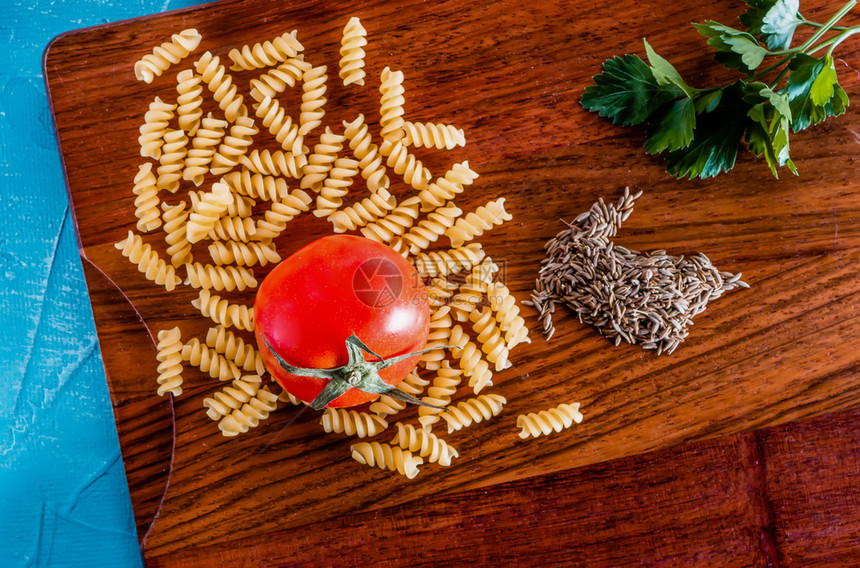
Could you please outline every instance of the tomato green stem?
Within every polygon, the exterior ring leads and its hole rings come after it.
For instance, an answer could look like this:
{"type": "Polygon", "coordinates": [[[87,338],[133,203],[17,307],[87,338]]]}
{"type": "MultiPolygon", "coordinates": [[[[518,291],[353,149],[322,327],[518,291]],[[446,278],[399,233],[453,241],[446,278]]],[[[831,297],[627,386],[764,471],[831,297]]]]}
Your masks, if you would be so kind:
{"type": "Polygon", "coordinates": [[[349,357],[348,363],[343,366],[329,369],[307,368],[296,367],[286,362],[271,346],[265,335],[260,335],[266,347],[273,355],[280,366],[288,373],[299,376],[330,379],[323,390],[315,397],[310,406],[316,410],[320,410],[352,388],[374,394],[382,394],[412,404],[444,410],[440,407],[426,403],[410,395],[383,381],[379,376],[378,371],[402,360],[431,351],[457,347],[448,345],[426,349],[392,357],[387,359],[375,353],[354,334],[346,339],[346,347],[349,357]],[[377,359],[377,361],[367,361],[364,357],[364,351],[377,359]]]}

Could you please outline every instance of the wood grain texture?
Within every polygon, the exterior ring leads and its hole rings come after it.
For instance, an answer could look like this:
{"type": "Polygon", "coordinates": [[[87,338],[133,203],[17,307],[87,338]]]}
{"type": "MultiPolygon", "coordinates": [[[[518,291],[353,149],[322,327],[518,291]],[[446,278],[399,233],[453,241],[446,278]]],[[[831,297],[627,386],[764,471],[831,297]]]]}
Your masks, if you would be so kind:
{"type": "MultiPolygon", "coordinates": [[[[860,401],[857,354],[860,256],[860,195],[856,190],[859,120],[853,106],[846,115],[794,137],[793,152],[802,177],[774,181],[763,164],[743,156],[732,174],[708,181],[677,181],[665,175],[661,159],[644,155],[642,130],[620,130],[578,106],[579,96],[607,56],[640,50],[643,35],[697,85],[713,77],[704,43],[687,24],[691,19],[733,22],[739,6],[715,1],[702,4],[643,2],[622,11],[586,2],[519,3],[506,0],[479,7],[463,1],[294,3],[252,0],[211,4],[199,8],[72,33],[57,39],[46,55],[45,68],[83,255],[111,386],[139,529],[150,557],[407,503],[429,495],[452,494],[856,407],[860,401]],[[496,375],[494,389],[511,401],[500,419],[450,437],[462,456],[450,470],[428,467],[412,482],[356,465],[349,457],[349,439],[322,435],[313,412],[287,408],[247,435],[226,441],[201,410],[202,397],[219,387],[202,374],[186,373],[186,393],[172,404],[154,396],[154,342],[133,328],[139,318],[151,333],[179,324],[185,339],[203,336],[209,324],[189,303],[197,294],[186,286],[170,294],[149,283],[112,247],[134,225],[132,179],[141,160],[136,141],[143,114],[154,96],[175,97],[175,73],[190,64],[179,65],[149,86],[134,80],[132,63],[175,31],[195,26],[205,37],[197,54],[210,49],[225,58],[229,49],[298,29],[310,61],[335,69],[342,26],[351,15],[359,15],[369,33],[367,87],[353,91],[330,79],[325,123],[336,125],[362,111],[374,125],[378,120],[378,75],[386,64],[405,73],[407,119],[454,123],[467,131],[467,148],[420,155],[436,175],[465,158],[482,177],[458,202],[465,211],[503,195],[515,220],[480,238],[489,254],[504,266],[505,281],[520,301],[528,297],[546,241],[599,197],[615,198],[626,184],[646,192],[617,240],[630,248],[707,253],[720,269],[743,273],[752,290],[728,293],[698,318],[689,340],[674,355],[659,358],[634,346],[615,347],[567,314],[557,314],[557,334],[548,346],[539,336],[533,312],[525,311],[535,341],[513,352],[514,368],[496,375]],[[524,443],[516,437],[515,416],[570,400],[582,401],[586,422],[568,434],[524,443]],[[331,492],[343,496],[335,501],[320,499],[331,492]]],[[[326,222],[304,215],[293,222],[277,244],[282,257],[331,230],[326,222]]],[[[852,101],[860,95],[857,42],[841,45],[839,73],[852,101]]],[[[817,4],[810,14],[834,12],[838,2],[817,4]]],[[[244,89],[254,73],[236,73],[237,83],[244,89]]],[[[158,235],[146,239],[162,250],[158,235]]],[[[250,303],[251,293],[231,297],[250,303]]]]}
{"type": "Polygon", "coordinates": [[[734,435],[576,469],[452,495],[430,497],[412,505],[362,513],[314,524],[297,531],[282,531],[151,559],[148,568],[235,566],[277,567],[318,565],[461,566],[465,557],[475,566],[553,566],[804,567],[854,567],[860,548],[860,440],[855,429],[860,412],[856,410],[809,421],[734,435]]]}

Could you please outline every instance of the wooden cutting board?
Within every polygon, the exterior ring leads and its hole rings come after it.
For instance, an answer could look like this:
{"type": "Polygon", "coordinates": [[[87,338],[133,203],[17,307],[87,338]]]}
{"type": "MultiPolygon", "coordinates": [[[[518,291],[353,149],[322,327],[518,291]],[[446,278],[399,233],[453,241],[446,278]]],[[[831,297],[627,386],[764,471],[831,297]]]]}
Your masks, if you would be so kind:
{"type": "MultiPolygon", "coordinates": [[[[466,1],[294,3],[254,0],[225,2],[63,34],[45,55],[45,71],[139,531],[148,558],[291,528],[298,532],[312,523],[409,503],[429,495],[454,494],[641,453],[856,407],[860,294],[860,193],[856,189],[859,119],[855,110],[794,137],[792,149],[801,176],[775,181],[763,164],[744,155],[732,174],[705,181],[678,181],[666,175],[661,159],[643,153],[643,130],[618,128],[579,107],[579,98],[604,59],[621,53],[641,53],[643,36],[696,85],[714,79],[705,43],[687,23],[711,18],[731,24],[741,7],[720,2],[642,2],[620,8],[577,0],[528,3],[503,0],[482,6],[466,1]],[[496,375],[491,391],[502,394],[510,401],[500,418],[447,437],[462,455],[450,469],[426,465],[415,481],[359,465],[349,457],[350,438],[323,434],[315,411],[288,406],[246,435],[226,440],[203,412],[201,400],[222,386],[201,373],[186,372],[186,393],[174,401],[155,396],[155,333],[178,324],[185,339],[203,338],[210,324],[189,304],[197,292],[186,286],[169,293],[151,284],[113,246],[135,225],[132,180],[141,162],[136,138],[145,110],[154,96],[175,100],[175,73],[190,66],[193,56],[147,86],[134,78],[133,63],[176,31],[196,27],[204,38],[196,56],[208,49],[225,59],[229,50],[297,29],[309,61],[330,66],[326,124],[337,126],[361,112],[377,123],[379,73],[386,65],[405,74],[407,120],[453,123],[466,130],[466,148],[420,155],[436,176],[465,158],[482,177],[457,202],[466,211],[503,195],[514,220],[480,237],[485,249],[504,269],[504,280],[519,300],[527,300],[547,241],[600,196],[614,200],[627,185],[645,192],[616,241],[637,250],[664,249],[676,254],[704,251],[720,269],[742,273],[752,289],[727,293],[698,318],[688,341],[672,355],[658,357],[629,344],[616,347],[567,313],[556,314],[556,337],[545,343],[534,311],[523,308],[533,341],[512,351],[513,367],[496,375]],[[342,26],[355,14],[368,30],[366,87],[344,89],[334,76],[342,26]],[[585,422],[564,434],[531,441],[517,438],[516,415],[574,401],[581,401],[585,422]]],[[[305,214],[276,242],[282,257],[331,230],[327,222],[305,214]]],[[[859,43],[841,45],[837,70],[851,101],[860,100],[859,43]]],[[[809,17],[836,12],[840,4],[830,1],[805,9],[809,17]]],[[[244,90],[255,73],[236,73],[236,83],[244,90]]],[[[401,198],[410,191],[400,183],[395,191],[401,198]]],[[[254,271],[261,280],[268,267],[254,271]]]]}

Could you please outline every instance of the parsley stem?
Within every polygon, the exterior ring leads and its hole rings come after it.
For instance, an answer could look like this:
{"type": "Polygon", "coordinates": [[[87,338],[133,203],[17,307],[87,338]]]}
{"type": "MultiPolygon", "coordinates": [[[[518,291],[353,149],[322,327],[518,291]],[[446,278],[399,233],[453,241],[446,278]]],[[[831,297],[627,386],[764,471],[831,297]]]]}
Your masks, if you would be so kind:
{"type": "Polygon", "coordinates": [[[851,0],[846,4],[806,41],[800,46],[799,51],[804,52],[813,45],[845,15],[857,4],[857,0],[851,0]]]}
{"type": "Polygon", "coordinates": [[[847,28],[840,34],[831,38],[826,41],[819,44],[813,49],[808,52],[810,55],[826,47],[830,47],[827,54],[832,54],[833,50],[841,43],[850,36],[860,32],[860,26],[849,28],[847,28]]]}

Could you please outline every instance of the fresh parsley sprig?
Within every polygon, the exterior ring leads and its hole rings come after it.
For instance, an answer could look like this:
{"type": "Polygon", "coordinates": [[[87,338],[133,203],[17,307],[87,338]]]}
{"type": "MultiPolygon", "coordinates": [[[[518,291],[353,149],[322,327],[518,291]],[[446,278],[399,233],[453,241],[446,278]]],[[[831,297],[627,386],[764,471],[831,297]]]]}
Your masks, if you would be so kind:
{"type": "Polygon", "coordinates": [[[833,116],[842,115],[849,103],[846,93],[839,84],[832,52],[844,40],[860,31],[860,26],[840,27],[836,25],[858,2],[851,0],[823,24],[808,20],[799,13],[799,0],[747,0],[748,9],[739,19],[746,30],[733,28],[714,21],[693,24],[715,51],[715,61],[731,69],[737,69],[745,77],[716,87],[696,88],[687,84],[675,68],[644,40],[647,63],[636,55],[617,56],[604,62],[603,72],[595,76],[581,99],[581,105],[621,126],[647,124],[649,133],[644,147],[649,154],[666,153],[667,172],[679,178],[710,178],[732,169],[742,142],[756,156],[763,157],[774,176],[778,178],[778,167],[786,167],[796,175],[797,170],[790,156],[789,136],[833,116]],[[791,47],[795,32],[802,25],[816,30],[798,47],[791,47]],[[769,84],[760,80],[772,76],[769,84]]]}

